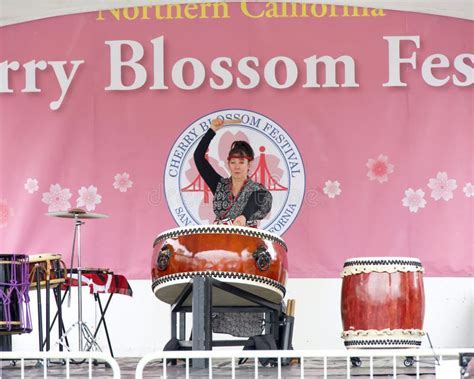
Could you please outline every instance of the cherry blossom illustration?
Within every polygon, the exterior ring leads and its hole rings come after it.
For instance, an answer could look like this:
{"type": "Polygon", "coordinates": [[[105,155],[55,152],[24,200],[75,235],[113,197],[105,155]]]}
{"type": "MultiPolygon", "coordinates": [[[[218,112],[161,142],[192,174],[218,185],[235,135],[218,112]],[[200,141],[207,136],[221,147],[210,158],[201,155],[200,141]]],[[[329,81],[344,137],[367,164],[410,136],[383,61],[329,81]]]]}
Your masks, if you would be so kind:
{"type": "Polygon", "coordinates": [[[370,180],[378,180],[379,183],[383,183],[388,181],[388,175],[394,173],[394,165],[388,162],[388,157],[382,154],[381,154],[375,159],[369,159],[366,165],[369,169],[367,175],[370,180]]]}
{"type": "Polygon", "coordinates": [[[446,172],[438,172],[437,177],[429,179],[428,187],[432,190],[431,197],[437,200],[443,199],[447,201],[453,198],[453,191],[457,188],[456,179],[448,179],[448,176],[446,172]]]}
{"type": "Polygon", "coordinates": [[[424,198],[425,194],[423,190],[421,189],[417,189],[416,191],[411,188],[408,188],[405,192],[405,196],[402,200],[402,202],[403,206],[408,207],[410,211],[410,212],[417,213],[420,208],[424,208],[427,202],[424,198]]]}
{"type": "Polygon", "coordinates": [[[24,185],[24,189],[30,194],[32,194],[35,192],[39,190],[38,179],[28,178],[25,183],[24,185]]]}
{"type": "MultiPolygon", "coordinates": [[[[246,134],[241,131],[239,131],[235,134],[229,131],[223,133],[219,143],[218,151],[219,159],[223,162],[227,162],[227,156],[231,146],[234,141],[245,141],[251,145],[255,154],[255,159],[251,164],[250,171],[250,175],[254,176],[254,172],[257,168],[261,154],[265,154],[265,162],[273,180],[279,181],[282,177],[284,173],[283,169],[279,167],[280,161],[279,157],[267,153],[264,146],[259,146],[251,142],[246,134]]],[[[253,180],[257,179],[256,181],[260,182],[263,178],[256,178],[252,177],[253,180]]],[[[262,185],[267,186],[268,183],[261,183],[262,185]]],[[[222,175],[227,177],[228,175],[222,175]]]]}
{"type": "Polygon", "coordinates": [[[55,184],[50,186],[49,192],[44,192],[42,198],[42,202],[48,204],[48,212],[67,211],[71,206],[68,200],[73,196],[69,189],[65,188],[63,190],[59,184],[55,184]]]}
{"type": "MultiPolygon", "coordinates": [[[[184,172],[184,179],[181,189],[181,193],[190,193],[187,197],[190,202],[197,201],[199,204],[197,210],[200,220],[211,222],[216,218],[212,206],[212,194],[207,185],[199,174],[192,156],[188,161],[189,166],[184,172]],[[196,197],[199,192],[202,192],[203,196],[196,197]]],[[[279,185],[279,182],[283,176],[284,170],[280,167],[280,158],[272,154],[266,154],[264,146],[258,146],[254,144],[255,160],[251,163],[249,175],[251,179],[262,184],[268,188],[269,185],[274,187],[269,189],[274,191],[281,190],[287,191],[286,187],[279,185]],[[259,164],[264,154],[265,156],[265,171],[259,164]]],[[[229,172],[226,171],[226,165],[229,151],[233,142],[238,140],[249,142],[248,136],[240,131],[235,133],[229,130],[221,131],[217,149],[217,159],[207,154],[206,159],[218,174],[223,177],[229,177],[229,172]]],[[[267,218],[271,217],[270,213],[267,218]]]]}
{"type": "Polygon", "coordinates": [[[7,226],[10,220],[13,216],[13,210],[5,199],[0,199],[0,228],[3,228],[7,226]]]}
{"type": "MultiPolygon", "coordinates": [[[[244,141],[250,144],[254,150],[255,158],[251,164],[249,174],[251,179],[256,182],[261,184],[269,190],[272,191],[287,191],[287,183],[282,183],[282,179],[285,171],[280,167],[281,159],[277,156],[267,152],[265,146],[257,145],[255,141],[250,141],[247,135],[240,131],[235,134],[229,131],[223,133],[219,142],[218,151],[219,158],[224,162],[227,162],[227,155],[233,142],[236,141],[244,141]]],[[[266,218],[271,218],[271,211],[266,218]]]]}
{"type": "Polygon", "coordinates": [[[114,176],[114,180],[113,187],[121,192],[127,192],[128,189],[132,187],[133,183],[134,182],[130,180],[130,175],[126,172],[122,172],[124,173],[119,173],[114,176]]]}
{"type": "Polygon", "coordinates": [[[207,204],[202,201],[199,206],[198,211],[199,216],[200,220],[206,220],[210,223],[212,223],[216,217],[212,206],[212,200],[211,198],[211,202],[207,204]]]}
{"type": "Polygon", "coordinates": [[[340,187],[340,183],[337,181],[333,181],[329,180],[325,182],[325,186],[323,190],[324,193],[330,198],[335,198],[335,197],[340,195],[342,191],[340,187]]]}
{"type": "Polygon", "coordinates": [[[79,197],[76,201],[78,207],[83,207],[85,206],[87,211],[92,211],[96,209],[96,204],[100,204],[102,196],[97,193],[97,188],[91,184],[88,188],[82,186],[78,191],[79,197]]]}
{"type": "Polygon", "coordinates": [[[227,162],[228,154],[230,150],[231,146],[234,141],[244,141],[250,144],[250,142],[247,135],[241,131],[234,133],[228,130],[227,131],[221,130],[223,131],[218,132],[222,134],[222,135],[219,141],[218,152],[218,157],[221,162],[227,162]]]}
{"type": "Polygon", "coordinates": [[[468,184],[467,182],[463,188],[463,192],[465,193],[466,197],[474,197],[474,186],[473,184],[469,182],[468,184]]]}
{"type": "MultiPolygon", "coordinates": [[[[210,190],[200,176],[193,158],[189,159],[189,168],[184,173],[186,185],[180,190],[183,192],[189,192],[193,193],[202,192],[204,195],[199,205],[198,212],[200,220],[207,220],[211,222],[216,218],[212,206],[212,195],[210,190]]],[[[222,176],[226,178],[227,174],[222,168],[218,166],[218,160],[208,156],[207,158],[212,167],[222,176]]]]}
{"type": "MultiPolygon", "coordinates": [[[[200,220],[206,220],[211,223],[215,218],[215,216],[212,205],[212,195],[210,190],[200,176],[193,158],[189,159],[189,168],[184,173],[186,179],[185,183],[190,183],[181,188],[181,192],[189,192],[193,193],[202,192],[204,196],[203,196],[198,208],[198,213],[200,220]]],[[[234,139],[243,140],[247,141],[247,137],[241,132],[239,132],[235,135],[229,132],[224,132],[219,142],[219,147],[218,152],[221,162],[227,162],[227,153],[231,144],[234,139]]],[[[206,154],[207,160],[220,176],[224,177],[228,177],[228,173],[224,168],[220,166],[220,161],[206,154]]]]}

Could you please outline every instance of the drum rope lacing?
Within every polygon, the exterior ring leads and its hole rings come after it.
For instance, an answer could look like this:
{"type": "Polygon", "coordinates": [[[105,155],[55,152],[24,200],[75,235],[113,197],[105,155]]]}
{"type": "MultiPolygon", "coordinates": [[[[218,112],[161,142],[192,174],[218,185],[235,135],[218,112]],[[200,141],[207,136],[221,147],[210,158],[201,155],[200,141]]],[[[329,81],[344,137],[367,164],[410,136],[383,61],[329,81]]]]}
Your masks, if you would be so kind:
{"type": "MultiPolygon", "coordinates": [[[[6,282],[0,282],[0,286],[9,288],[6,293],[3,288],[0,288],[0,298],[3,304],[3,310],[5,319],[4,322],[7,326],[7,330],[11,331],[13,323],[11,313],[11,297],[13,293],[16,293],[18,303],[28,305],[30,301],[28,291],[29,287],[28,274],[28,257],[22,254],[20,255],[13,254],[11,261],[3,261],[3,263],[8,263],[12,265],[20,265],[20,278],[17,277],[17,269],[11,269],[11,278],[6,282]]],[[[19,324],[28,327],[31,317],[29,306],[26,306],[26,314],[19,310],[20,321],[19,319],[19,324]]]]}
{"type": "Polygon", "coordinates": [[[273,287],[282,293],[283,297],[285,296],[286,290],[284,286],[280,283],[272,279],[266,277],[255,275],[237,272],[208,271],[197,271],[195,272],[188,272],[176,273],[160,277],[153,282],[152,287],[153,291],[157,287],[163,284],[174,281],[179,280],[185,280],[192,279],[197,276],[211,277],[215,278],[232,279],[242,279],[262,283],[273,287]]]}
{"type": "Polygon", "coordinates": [[[392,259],[388,258],[381,258],[365,259],[361,258],[359,259],[355,259],[349,260],[344,263],[344,268],[340,276],[343,277],[363,273],[380,272],[394,273],[397,272],[424,272],[421,262],[415,258],[396,258],[392,259]]]}
{"type": "Polygon", "coordinates": [[[380,346],[384,347],[389,346],[396,346],[400,347],[411,346],[421,346],[421,341],[404,339],[400,340],[389,340],[391,339],[384,340],[362,340],[344,341],[344,345],[348,347],[359,346],[371,346],[373,347],[380,346]]]}
{"type": "Polygon", "coordinates": [[[421,340],[425,333],[424,331],[417,329],[385,329],[381,330],[370,329],[366,330],[350,330],[341,332],[341,338],[345,339],[344,344],[347,347],[357,347],[364,346],[372,347],[381,346],[385,347],[390,346],[396,346],[401,347],[412,346],[416,347],[421,346],[421,340]]]}

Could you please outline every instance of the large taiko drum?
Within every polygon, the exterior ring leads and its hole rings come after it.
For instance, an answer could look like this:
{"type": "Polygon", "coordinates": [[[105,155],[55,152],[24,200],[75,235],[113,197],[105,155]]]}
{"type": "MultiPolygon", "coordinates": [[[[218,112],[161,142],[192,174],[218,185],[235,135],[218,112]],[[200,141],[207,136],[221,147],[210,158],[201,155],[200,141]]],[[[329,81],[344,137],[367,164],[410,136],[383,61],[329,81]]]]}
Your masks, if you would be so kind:
{"type": "MultiPolygon", "coordinates": [[[[152,287],[156,296],[166,303],[173,304],[188,283],[197,275],[210,277],[232,285],[256,295],[274,303],[279,303],[285,295],[285,286],[287,278],[287,248],[285,242],[279,237],[271,233],[253,228],[223,225],[208,225],[177,228],[162,233],[155,239],[152,263],[152,287]]],[[[233,306],[256,305],[246,300],[218,289],[213,289],[213,304],[219,306],[233,306]]],[[[189,297],[183,305],[191,304],[189,297]]]]}
{"type": "Polygon", "coordinates": [[[366,257],[349,259],[344,263],[341,303],[341,313],[343,325],[342,337],[347,348],[415,348],[421,345],[424,311],[423,267],[418,259],[401,257],[366,257]]]}
{"type": "Polygon", "coordinates": [[[28,256],[20,254],[0,254],[0,334],[15,334],[28,333],[32,331],[31,315],[30,314],[28,288],[29,290],[28,271],[28,256]]]}

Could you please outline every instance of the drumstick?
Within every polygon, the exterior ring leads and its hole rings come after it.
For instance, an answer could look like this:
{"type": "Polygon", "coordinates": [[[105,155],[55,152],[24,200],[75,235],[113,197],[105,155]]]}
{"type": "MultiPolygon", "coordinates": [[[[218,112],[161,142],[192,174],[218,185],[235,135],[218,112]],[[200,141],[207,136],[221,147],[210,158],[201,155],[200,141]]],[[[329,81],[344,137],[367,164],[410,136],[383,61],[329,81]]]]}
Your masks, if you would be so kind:
{"type": "Polygon", "coordinates": [[[230,120],[223,120],[223,125],[227,125],[240,124],[242,123],[242,120],[240,119],[234,119],[230,120]]]}
{"type": "Polygon", "coordinates": [[[287,315],[290,316],[294,316],[295,312],[295,300],[293,299],[289,299],[287,302],[287,315]]]}

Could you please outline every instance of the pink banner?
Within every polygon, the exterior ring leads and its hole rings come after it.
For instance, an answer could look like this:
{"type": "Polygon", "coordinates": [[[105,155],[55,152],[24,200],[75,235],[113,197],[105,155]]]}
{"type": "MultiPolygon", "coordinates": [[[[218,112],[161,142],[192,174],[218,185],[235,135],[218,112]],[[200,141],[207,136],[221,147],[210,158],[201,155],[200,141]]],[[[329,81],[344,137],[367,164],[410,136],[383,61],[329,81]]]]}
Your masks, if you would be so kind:
{"type": "Polygon", "coordinates": [[[420,258],[428,276],[472,276],[473,270],[474,137],[473,132],[474,24],[470,21],[434,16],[359,8],[316,5],[239,3],[144,7],[60,17],[0,28],[0,251],[33,254],[44,252],[60,253],[69,261],[74,220],[48,217],[44,213],[78,207],[89,211],[108,214],[110,218],[87,220],[82,229],[83,266],[107,267],[130,278],[149,278],[152,244],[158,234],[173,227],[212,222],[212,196],[201,181],[191,157],[212,117],[239,118],[241,123],[224,128],[212,142],[208,159],[222,175],[228,175],[224,162],[232,139],[246,139],[252,144],[257,156],[250,175],[269,189],[274,199],[273,209],[260,226],[283,237],[287,243],[290,277],[338,277],[345,259],[361,256],[404,256],[420,258]]]}

